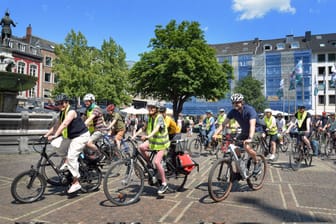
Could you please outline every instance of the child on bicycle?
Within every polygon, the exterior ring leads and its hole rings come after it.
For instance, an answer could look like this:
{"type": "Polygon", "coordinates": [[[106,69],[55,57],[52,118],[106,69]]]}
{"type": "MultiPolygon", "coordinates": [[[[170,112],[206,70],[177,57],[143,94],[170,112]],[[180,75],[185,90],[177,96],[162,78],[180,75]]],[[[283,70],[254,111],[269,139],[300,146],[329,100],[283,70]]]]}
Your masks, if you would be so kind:
{"type": "Polygon", "coordinates": [[[270,135],[270,150],[271,154],[270,155],[269,160],[273,160],[275,159],[276,143],[278,139],[278,130],[275,117],[273,116],[272,115],[272,110],[269,108],[268,108],[264,110],[264,121],[266,125],[266,129],[265,132],[267,132],[263,134],[263,138],[267,138],[266,137],[266,133],[269,137],[270,135]]]}
{"type": "Polygon", "coordinates": [[[157,151],[156,155],[154,159],[154,164],[157,169],[160,176],[161,176],[162,184],[158,190],[158,194],[162,194],[169,189],[166,181],[165,172],[162,166],[161,162],[165,154],[167,149],[169,148],[170,144],[167,127],[165,123],[164,117],[162,115],[159,111],[160,104],[153,102],[147,102],[148,115],[149,115],[147,123],[132,137],[134,138],[138,135],[145,129],[147,135],[141,137],[141,140],[144,141],[139,147],[141,153],[147,161],[147,163],[150,163],[149,157],[146,151],[151,150],[155,150],[157,151]]]}

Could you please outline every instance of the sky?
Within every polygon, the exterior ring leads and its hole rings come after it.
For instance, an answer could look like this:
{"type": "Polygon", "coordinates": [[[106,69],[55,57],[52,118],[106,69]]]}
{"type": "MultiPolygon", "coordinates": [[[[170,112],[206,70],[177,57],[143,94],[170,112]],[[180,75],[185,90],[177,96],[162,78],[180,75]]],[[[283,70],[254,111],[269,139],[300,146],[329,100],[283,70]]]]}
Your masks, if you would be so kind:
{"type": "Polygon", "coordinates": [[[7,9],[17,26],[12,28],[13,35],[20,37],[25,36],[27,26],[31,23],[33,35],[59,44],[64,43],[66,37],[73,29],[76,33],[81,32],[88,42],[88,46],[100,48],[104,40],[112,39],[126,51],[126,60],[139,61],[139,54],[152,50],[148,46],[151,38],[155,38],[154,31],[157,25],[164,27],[172,20],[176,20],[178,24],[183,21],[198,22],[208,44],[218,44],[252,40],[256,38],[262,39],[273,39],[282,38],[290,34],[297,36],[304,36],[306,31],[311,31],[312,35],[336,32],[334,21],[336,6],[336,0],[163,0],[97,0],[93,1],[83,0],[31,0],[27,1],[17,0],[0,0],[0,17],[3,17],[7,9]]]}

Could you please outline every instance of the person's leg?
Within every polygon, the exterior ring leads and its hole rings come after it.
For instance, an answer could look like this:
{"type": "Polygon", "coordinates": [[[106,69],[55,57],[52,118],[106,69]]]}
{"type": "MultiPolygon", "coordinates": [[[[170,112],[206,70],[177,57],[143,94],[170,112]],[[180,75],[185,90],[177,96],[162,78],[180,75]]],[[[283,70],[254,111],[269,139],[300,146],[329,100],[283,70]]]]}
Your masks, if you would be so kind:
{"type": "Polygon", "coordinates": [[[120,130],[122,131],[118,131],[115,137],[115,139],[117,146],[118,150],[120,150],[120,148],[121,140],[122,140],[125,133],[125,130],[120,130]]]}
{"type": "Polygon", "coordinates": [[[150,163],[149,157],[147,153],[147,152],[149,149],[149,144],[148,140],[139,145],[140,152],[144,157],[146,159],[147,163],[150,163]]]}
{"type": "Polygon", "coordinates": [[[154,164],[157,169],[158,172],[161,178],[162,184],[158,190],[158,194],[163,194],[168,188],[168,186],[166,180],[164,168],[162,166],[161,162],[165,154],[166,150],[159,150],[156,155],[154,160],[154,164]]]}

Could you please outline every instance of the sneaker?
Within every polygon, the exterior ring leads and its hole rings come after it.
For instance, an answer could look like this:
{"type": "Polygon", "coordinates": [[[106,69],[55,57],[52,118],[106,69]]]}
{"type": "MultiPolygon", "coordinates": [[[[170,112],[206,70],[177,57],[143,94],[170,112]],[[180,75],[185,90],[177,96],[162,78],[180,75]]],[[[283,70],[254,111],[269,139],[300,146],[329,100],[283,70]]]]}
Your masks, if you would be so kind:
{"type": "Polygon", "coordinates": [[[68,170],[68,164],[66,163],[64,163],[60,168],[61,171],[68,170]]]}
{"type": "Polygon", "coordinates": [[[261,162],[257,162],[259,163],[255,163],[253,173],[253,175],[258,175],[261,171],[261,162]]]}
{"type": "Polygon", "coordinates": [[[71,185],[71,186],[68,191],[69,194],[77,191],[81,189],[81,185],[77,182],[77,183],[71,185]]]}
{"type": "Polygon", "coordinates": [[[162,194],[168,190],[168,186],[166,183],[165,185],[161,185],[159,189],[158,190],[158,194],[162,194]]]}
{"type": "Polygon", "coordinates": [[[274,154],[270,154],[269,160],[274,160],[275,159],[275,155],[274,154]]]}

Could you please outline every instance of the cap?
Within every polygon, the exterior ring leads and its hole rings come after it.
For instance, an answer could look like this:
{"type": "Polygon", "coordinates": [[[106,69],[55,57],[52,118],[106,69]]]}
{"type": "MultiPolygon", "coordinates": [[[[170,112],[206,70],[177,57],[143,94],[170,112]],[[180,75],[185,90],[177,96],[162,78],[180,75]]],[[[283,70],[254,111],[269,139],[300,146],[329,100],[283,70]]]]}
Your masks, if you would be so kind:
{"type": "Polygon", "coordinates": [[[226,109],[222,108],[218,111],[221,112],[225,112],[225,110],[226,109]]]}
{"type": "Polygon", "coordinates": [[[264,111],[264,113],[272,113],[272,109],[268,108],[267,107],[264,111]]]}
{"type": "Polygon", "coordinates": [[[304,105],[300,105],[299,104],[298,109],[305,109],[305,106],[304,105]]]}
{"type": "Polygon", "coordinates": [[[211,110],[207,110],[206,113],[208,114],[212,114],[212,111],[211,110]]]}

